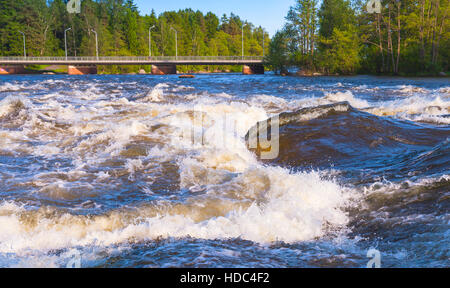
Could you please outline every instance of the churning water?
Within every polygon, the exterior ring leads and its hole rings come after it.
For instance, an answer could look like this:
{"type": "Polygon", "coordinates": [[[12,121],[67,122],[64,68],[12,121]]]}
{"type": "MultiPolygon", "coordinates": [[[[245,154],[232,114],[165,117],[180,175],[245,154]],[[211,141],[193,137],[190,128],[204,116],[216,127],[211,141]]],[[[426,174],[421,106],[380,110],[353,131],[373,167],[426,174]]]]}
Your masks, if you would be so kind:
{"type": "Polygon", "coordinates": [[[272,76],[244,76],[236,75],[198,75],[196,79],[180,79],[176,76],[4,76],[0,79],[0,267],[64,267],[77,256],[83,267],[366,267],[367,252],[371,247],[381,251],[383,267],[450,267],[450,81],[446,79],[415,79],[360,77],[285,78],[272,76]],[[245,135],[255,124],[280,113],[279,155],[274,159],[260,159],[255,151],[247,147],[245,135]],[[201,132],[202,143],[194,142],[189,135],[195,126],[201,132]],[[204,120],[199,128],[193,115],[200,109],[204,120]]]}

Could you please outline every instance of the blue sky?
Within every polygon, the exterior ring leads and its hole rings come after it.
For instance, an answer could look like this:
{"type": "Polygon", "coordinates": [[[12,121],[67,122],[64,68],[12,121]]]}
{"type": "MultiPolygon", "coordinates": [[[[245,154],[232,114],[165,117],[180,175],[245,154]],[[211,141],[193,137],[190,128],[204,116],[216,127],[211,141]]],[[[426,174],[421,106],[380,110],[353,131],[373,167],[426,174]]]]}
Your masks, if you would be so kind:
{"type": "Polygon", "coordinates": [[[191,8],[194,10],[199,10],[205,13],[211,11],[220,17],[224,14],[228,15],[232,12],[257,26],[262,26],[269,32],[271,36],[284,25],[284,19],[290,7],[294,4],[295,0],[227,0],[223,1],[219,0],[134,0],[142,14],[149,14],[153,8],[157,15],[165,11],[176,10],[187,8],[191,8]]]}

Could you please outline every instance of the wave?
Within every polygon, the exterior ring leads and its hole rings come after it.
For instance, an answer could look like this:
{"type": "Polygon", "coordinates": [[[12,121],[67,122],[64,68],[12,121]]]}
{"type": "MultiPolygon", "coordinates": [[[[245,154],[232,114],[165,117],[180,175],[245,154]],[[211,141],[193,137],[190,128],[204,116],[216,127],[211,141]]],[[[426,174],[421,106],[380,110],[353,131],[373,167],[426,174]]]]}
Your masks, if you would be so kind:
{"type": "MultiPolygon", "coordinates": [[[[422,98],[423,104],[413,96],[395,101],[374,102],[347,91],[300,99],[285,98],[262,94],[243,99],[236,91],[221,92],[219,87],[210,93],[171,83],[143,86],[136,97],[126,97],[125,89],[135,90],[138,83],[134,82],[103,86],[90,83],[71,84],[65,81],[74,91],[55,91],[34,95],[29,100],[11,96],[0,101],[0,155],[5,161],[1,163],[0,186],[8,191],[8,200],[0,203],[0,266],[7,252],[20,258],[22,254],[39,266],[39,258],[32,255],[54,255],[75,247],[88,250],[94,247],[127,247],[165,239],[246,240],[264,244],[305,242],[347,233],[354,218],[360,211],[358,199],[363,197],[384,199],[372,207],[386,208],[390,202],[389,193],[397,194],[393,201],[414,203],[414,197],[429,194],[406,189],[408,198],[399,197],[405,190],[407,179],[414,180],[448,174],[449,142],[449,128],[410,122],[396,118],[433,116],[444,119],[448,103],[444,96],[422,98]],[[246,145],[245,134],[257,123],[280,113],[280,157],[271,161],[261,161],[246,145]],[[382,183],[379,189],[371,183],[382,183]]],[[[443,203],[448,199],[448,182],[417,185],[424,189],[429,185],[443,203]]],[[[62,83],[44,83],[48,86],[62,83]]]]}
{"type": "Polygon", "coordinates": [[[450,196],[449,192],[450,184],[450,178],[448,174],[435,176],[425,177],[419,175],[406,179],[391,181],[385,179],[363,186],[364,199],[359,208],[352,217],[352,221],[348,224],[353,233],[362,237],[382,237],[397,247],[405,247],[411,253],[416,253],[423,256],[423,247],[428,247],[427,257],[445,259],[438,256],[445,252],[448,245],[449,222],[450,196]]]}
{"type": "Polygon", "coordinates": [[[170,87],[169,86],[169,85],[165,83],[159,83],[161,84],[157,84],[152,90],[151,89],[145,97],[140,100],[142,101],[159,102],[164,101],[164,90],[162,89],[170,87]]]}
{"type": "Polygon", "coordinates": [[[450,102],[444,99],[443,100],[440,96],[432,97],[415,96],[404,99],[397,100],[381,103],[381,105],[366,110],[369,112],[377,115],[384,116],[403,114],[413,115],[416,114],[441,115],[450,114],[450,102]]]}
{"type": "Polygon", "coordinates": [[[18,113],[22,110],[29,106],[30,102],[30,101],[22,97],[8,96],[0,101],[0,119],[7,117],[17,116],[18,113]]]}
{"type": "Polygon", "coordinates": [[[262,107],[266,110],[272,113],[279,113],[298,110],[304,108],[313,107],[321,105],[335,104],[341,102],[346,102],[350,103],[353,107],[360,108],[364,108],[371,107],[368,101],[355,97],[351,91],[346,91],[344,92],[340,92],[334,93],[328,92],[322,97],[315,97],[299,99],[286,99],[270,95],[257,95],[252,97],[248,100],[246,102],[253,106],[262,107]]]}
{"type": "Polygon", "coordinates": [[[9,92],[18,91],[24,88],[20,85],[17,85],[9,83],[5,83],[0,86],[0,92],[9,92]]]}
{"type": "Polygon", "coordinates": [[[398,91],[402,93],[408,94],[417,93],[423,93],[427,92],[427,90],[421,87],[419,87],[411,85],[399,85],[401,86],[397,86],[398,91]]]}
{"type": "Polygon", "coordinates": [[[269,95],[259,95],[252,97],[247,101],[252,105],[262,107],[272,113],[280,113],[288,111],[294,111],[305,108],[338,103],[341,102],[348,102],[351,106],[378,116],[389,116],[419,122],[442,125],[448,124],[450,112],[450,103],[447,99],[446,95],[443,91],[443,87],[436,94],[422,95],[413,94],[408,97],[396,100],[372,102],[356,97],[350,90],[343,92],[325,92],[324,96],[320,97],[297,99],[286,99],[269,95]]]}
{"type": "Polygon", "coordinates": [[[353,107],[358,108],[365,108],[370,107],[370,104],[365,100],[359,99],[355,97],[351,91],[345,91],[347,92],[328,93],[327,92],[325,96],[322,100],[328,101],[331,103],[342,102],[346,102],[350,103],[353,107]]]}
{"type": "MultiPolygon", "coordinates": [[[[240,238],[260,243],[270,243],[278,241],[293,242],[309,240],[326,235],[329,231],[345,227],[348,218],[344,210],[349,201],[349,192],[334,181],[324,179],[319,172],[293,172],[283,167],[269,167],[259,162],[246,147],[243,137],[250,127],[269,116],[265,110],[242,102],[229,102],[221,97],[213,101],[198,99],[195,106],[184,103],[130,101],[124,98],[98,101],[88,107],[61,103],[51,100],[44,104],[30,104],[15,132],[33,141],[29,143],[10,137],[33,157],[43,157],[48,161],[66,161],[70,163],[62,172],[57,167],[53,173],[38,170],[31,176],[17,175],[21,180],[21,188],[28,192],[25,206],[19,205],[20,201],[3,203],[0,207],[0,253],[17,253],[29,250],[47,251],[69,247],[98,245],[102,246],[167,238],[233,239],[240,238]],[[115,192],[104,188],[110,182],[118,191],[121,181],[129,186],[130,181],[140,183],[136,178],[145,177],[142,193],[154,199],[150,204],[132,205],[136,208],[102,209],[100,215],[77,215],[75,208],[85,205],[96,205],[104,198],[112,199],[115,192]],[[174,185],[173,200],[169,197],[158,197],[159,190],[152,191],[150,181],[156,181],[155,165],[165,176],[170,185],[174,185]],[[163,168],[168,161],[176,168],[172,176],[163,168]],[[61,202],[70,203],[71,209],[50,208],[61,202]],[[194,133],[200,133],[202,143],[192,142],[194,126],[194,133]],[[37,202],[50,204],[35,210],[32,204],[37,202]],[[101,173],[103,167],[108,167],[108,175],[101,173]],[[198,124],[196,115],[201,115],[202,122],[198,124]],[[86,180],[91,185],[80,185],[86,180]]],[[[16,150],[17,146],[9,145],[9,149],[16,150]]],[[[129,196],[130,192],[119,197],[129,196]]]]}
{"type": "Polygon", "coordinates": [[[57,83],[55,82],[50,82],[44,81],[36,83],[31,83],[31,84],[26,81],[24,82],[20,82],[21,84],[17,82],[12,82],[0,83],[0,93],[3,92],[7,93],[10,92],[18,92],[36,90],[46,90],[48,89],[44,86],[47,84],[57,83]]]}
{"type": "MultiPolygon", "coordinates": [[[[290,167],[328,167],[332,166],[337,169],[360,171],[362,169],[366,169],[393,175],[411,172],[411,166],[423,173],[447,168],[441,161],[449,157],[449,145],[447,139],[450,135],[450,130],[446,127],[427,127],[410,122],[377,116],[354,108],[347,102],[339,103],[308,108],[304,108],[296,112],[290,112],[279,114],[280,131],[279,136],[279,156],[269,163],[290,167]],[[442,148],[436,157],[431,152],[437,146],[442,148]],[[429,152],[427,161],[418,156],[429,152]],[[416,159],[415,163],[412,159],[416,159]]],[[[252,149],[259,155],[262,149],[252,149]]],[[[248,141],[249,134],[245,137],[248,141]]]]}
{"type": "Polygon", "coordinates": [[[104,246],[121,243],[146,241],[169,237],[178,238],[192,237],[202,239],[220,239],[239,238],[264,243],[279,241],[292,242],[308,240],[323,236],[330,227],[338,227],[346,224],[348,218],[341,208],[346,205],[347,198],[343,189],[333,181],[323,180],[318,173],[289,173],[280,168],[251,168],[237,177],[219,186],[212,186],[206,194],[191,198],[180,204],[165,202],[150,204],[134,209],[123,209],[112,211],[104,215],[94,216],[76,216],[48,207],[41,207],[38,211],[29,210],[7,201],[0,205],[0,253],[16,253],[30,249],[47,250],[89,245],[104,246]]]}

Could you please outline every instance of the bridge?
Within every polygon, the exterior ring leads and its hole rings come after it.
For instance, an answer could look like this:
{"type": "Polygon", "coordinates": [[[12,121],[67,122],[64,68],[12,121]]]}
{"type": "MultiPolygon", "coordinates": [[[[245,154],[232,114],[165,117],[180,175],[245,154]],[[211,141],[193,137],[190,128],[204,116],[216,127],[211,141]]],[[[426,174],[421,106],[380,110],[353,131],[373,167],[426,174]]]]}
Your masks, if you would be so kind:
{"type": "Polygon", "coordinates": [[[161,56],[150,57],[140,56],[111,56],[93,57],[89,56],[87,57],[0,57],[0,74],[13,74],[24,73],[24,65],[67,65],[69,75],[97,74],[97,65],[147,65],[152,67],[152,74],[158,75],[177,74],[177,65],[238,65],[243,66],[243,74],[264,74],[263,57],[255,56],[161,56]]]}

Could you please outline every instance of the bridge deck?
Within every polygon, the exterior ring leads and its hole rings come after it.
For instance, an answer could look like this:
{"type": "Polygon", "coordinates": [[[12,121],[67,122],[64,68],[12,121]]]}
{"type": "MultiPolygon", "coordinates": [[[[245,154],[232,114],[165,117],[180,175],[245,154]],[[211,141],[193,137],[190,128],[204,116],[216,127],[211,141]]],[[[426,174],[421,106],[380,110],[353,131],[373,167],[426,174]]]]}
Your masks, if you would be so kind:
{"type": "Polygon", "coordinates": [[[263,64],[263,58],[256,56],[247,56],[243,57],[239,56],[181,56],[177,57],[171,56],[159,56],[155,57],[135,56],[121,56],[107,57],[101,57],[30,57],[0,57],[0,65],[165,65],[163,64],[170,65],[254,65],[263,64]]]}

